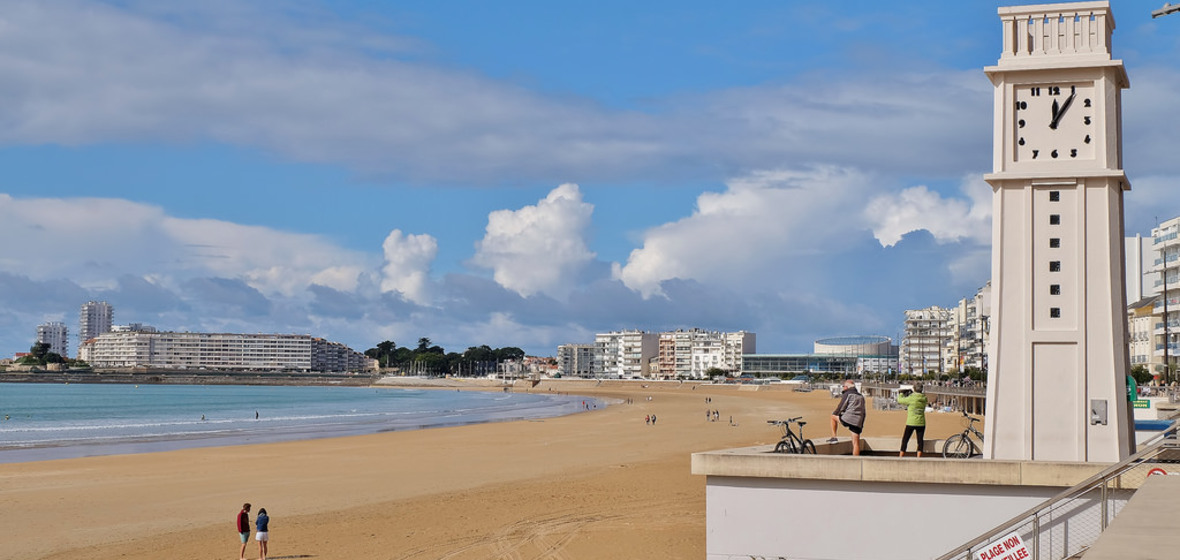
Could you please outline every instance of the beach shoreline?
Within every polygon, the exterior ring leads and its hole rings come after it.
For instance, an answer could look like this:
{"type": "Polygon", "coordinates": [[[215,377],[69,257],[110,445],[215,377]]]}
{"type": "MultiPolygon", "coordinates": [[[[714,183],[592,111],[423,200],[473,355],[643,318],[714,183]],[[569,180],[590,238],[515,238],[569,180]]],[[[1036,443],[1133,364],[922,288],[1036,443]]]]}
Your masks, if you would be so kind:
{"type": "MultiPolygon", "coordinates": [[[[271,515],[271,557],[332,558],[357,555],[385,558],[701,558],[704,554],[704,478],[689,474],[690,455],[698,451],[773,443],[779,436],[765,420],[802,415],[808,420],[807,437],[827,438],[827,417],[835,403],[826,391],[807,392],[659,382],[567,382],[531,386],[528,391],[557,391],[630,403],[556,418],[288,442],[0,465],[0,496],[11,508],[6,525],[11,538],[0,558],[104,559],[232,557],[238,551],[230,523],[243,501],[267,508],[271,515]],[[720,422],[705,421],[705,410],[718,410],[720,422]],[[656,425],[644,423],[653,414],[656,425]]],[[[890,435],[901,432],[905,413],[870,411],[867,435],[890,435]]],[[[928,438],[958,431],[957,420],[948,414],[934,414],[928,438]]]]}

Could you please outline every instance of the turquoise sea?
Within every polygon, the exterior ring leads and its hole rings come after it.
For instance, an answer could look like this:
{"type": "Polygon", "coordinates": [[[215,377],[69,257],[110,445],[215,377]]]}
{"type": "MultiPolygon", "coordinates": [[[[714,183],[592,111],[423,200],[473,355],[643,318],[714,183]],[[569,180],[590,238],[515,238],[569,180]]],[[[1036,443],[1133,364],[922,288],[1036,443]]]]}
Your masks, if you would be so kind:
{"type": "Polygon", "coordinates": [[[391,388],[256,386],[108,385],[0,383],[0,463],[157,451],[182,448],[285,441],[500,421],[553,417],[582,411],[584,402],[593,407],[605,406],[602,402],[580,396],[391,388]]]}

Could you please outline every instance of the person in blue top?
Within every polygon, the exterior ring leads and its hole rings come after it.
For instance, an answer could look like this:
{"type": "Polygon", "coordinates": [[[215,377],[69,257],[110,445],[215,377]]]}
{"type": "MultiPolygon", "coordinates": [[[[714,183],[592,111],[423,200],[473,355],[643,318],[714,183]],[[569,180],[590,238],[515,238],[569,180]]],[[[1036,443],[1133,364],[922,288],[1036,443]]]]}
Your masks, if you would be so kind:
{"type": "Polygon", "coordinates": [[[268,529],[269,517],[265,508],[260,508],[256,520],[256,539],[259,544],[259,551],[260,555],[259,560],[266,560],[268,549],[268,544],[269,538],[268,529]]]}

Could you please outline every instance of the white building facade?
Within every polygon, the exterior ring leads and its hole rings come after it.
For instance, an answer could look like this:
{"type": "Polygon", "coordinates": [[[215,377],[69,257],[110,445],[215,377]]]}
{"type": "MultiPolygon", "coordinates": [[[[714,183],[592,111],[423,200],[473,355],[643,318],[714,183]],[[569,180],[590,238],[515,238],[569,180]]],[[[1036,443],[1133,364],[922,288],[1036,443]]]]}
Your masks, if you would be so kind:
{"type": "Polygon", "coordinates": [[[49,322],[38,325],[36,335],[36,343],[49,344],[49,351],[57,354],[63,357],[68,357],[68,329],[63,322],[49,322]]]}
{"type": "Polygon", "coordinates": [[[595,354],[596,344],[565,344],[559,346],[557,355],[558,371],[563,377],[591,377],[594,373],[595,354]]]}
{"type": "Polygon", "coordinates": [[[372,359],[341,344],[306,335],[284,334],[183,333],[126,330],[101,334],[84,342],[80,350],[80,358],[97,368],[137,368],[171,370],[202,370],[236,372],[323,372],[368,371],[372,366],[372,359]]]}
{"type": "Polygon", "coordinates": [[[1154,300],[1152,313],[1158,318],[1152,332],[1154,349],[1152,362],[1157,364],[1153,373],[1162,374],[1165,381],[1175,381],[1177,366],[1177,354],[1180,354],[1180,216],[1164,222],[1152,230],[1152,244],[1154,255],[1152,270],[1154,276],[1151,286],[1152,293],[1161,295],[1154,300]]]}
{"type": "Polygon", "coordinates": [[[944,360],[942,371],[949,372],[962,372],[970,368],[985,372],[987,368],[987,346],[990,340],[991,289],[990,281],[973,296],[960,300],[957,306],[951,310],[949,329],[950,334],[943,352],[944,360]]]}
{"type": "Polygon", "coordinates": [[[732,332],[707,331],[700,329],[691,329],[658,333],[658,356],[653,370],[656,376],[662,378],[684,378],[703,379],[707,377],[707,371],[714,368],[724,370],[731,374],[739,374],[742,369],[742,355],[756,353],[756,334],[744,331],[732,332]]]}
{"type": "Polygon", "coordinates": [[[80,346],[88,340],[111,330],[113,317],[113,308],[108,302],[89,301],[81,306],[79,320],[79,342],[80,346]]]}
{"type": "Polygon", "coordinates": [[[945,371],[944,354],[948,342],[952,340],[951,331],[952,310],[937,306],[922,309],[905,311],[905,327],[903,339],[899,351],[900,374],[921,375],[931,371],[941,373],[945,371]]]}
{"type": "Polygon", "coordinates": [[[597,334],[595,338],[595,357],[594,376],[599,377],[618,378],[647,377],[650,372],[650,363],[658,354],[658,334],[636,330],[632,331],[620,331],[597,334]]]}

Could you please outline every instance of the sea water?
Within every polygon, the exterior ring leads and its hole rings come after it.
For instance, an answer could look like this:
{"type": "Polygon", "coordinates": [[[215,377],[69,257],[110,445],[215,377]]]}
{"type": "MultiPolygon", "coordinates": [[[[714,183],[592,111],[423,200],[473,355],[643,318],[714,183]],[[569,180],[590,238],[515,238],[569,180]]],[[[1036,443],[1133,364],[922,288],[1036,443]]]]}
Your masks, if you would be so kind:
{"type": "Polygon", "coordinates": [[[285,441],[510,420],[547,418],[603,406],[601,401],[566,395],[387,388],[329,387],[34,384],[0,383],[0,463],[167,450],[183,448],[285,441]]]}

